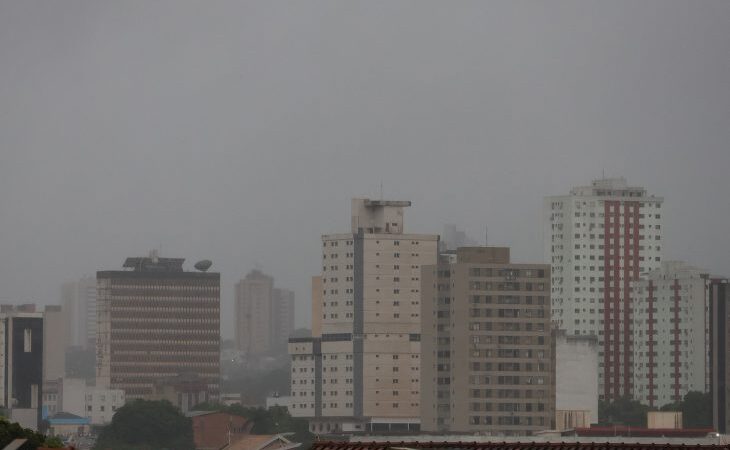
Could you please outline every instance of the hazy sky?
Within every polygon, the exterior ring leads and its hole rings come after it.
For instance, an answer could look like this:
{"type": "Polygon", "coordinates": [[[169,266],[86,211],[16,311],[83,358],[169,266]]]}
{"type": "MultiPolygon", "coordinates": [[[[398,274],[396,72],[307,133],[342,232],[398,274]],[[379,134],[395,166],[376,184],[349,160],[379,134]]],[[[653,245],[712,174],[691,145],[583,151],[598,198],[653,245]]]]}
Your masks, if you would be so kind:
{"type": "Polygon", "coordinates": [[[187,258],[189,269],[197,259],[209,258],[222,274],[224,334],[231,335],[232,285],[257,263],[281,285],[297,291],[297,324],[309,325],[309,277],[320,269],[320,234],[348,230],[350,197],[378,195],[381,180],[386,198],[412,200],[405,227],[414,232],[440,232],[444,223],[456,223],[481,240],[488,222],[491,243],[512,246],[514,260],[541,261],[541,199],[602,175],[621,176],[665,198],[665,259],[685,259],[717,274],[730,275],[730,1],[583,1],[208,1],[60,1],[0,0],[0,302],[58,303],[61,283],[100,270],[119,269],[125,258],[161,247],[163,256],[187,258]]]}

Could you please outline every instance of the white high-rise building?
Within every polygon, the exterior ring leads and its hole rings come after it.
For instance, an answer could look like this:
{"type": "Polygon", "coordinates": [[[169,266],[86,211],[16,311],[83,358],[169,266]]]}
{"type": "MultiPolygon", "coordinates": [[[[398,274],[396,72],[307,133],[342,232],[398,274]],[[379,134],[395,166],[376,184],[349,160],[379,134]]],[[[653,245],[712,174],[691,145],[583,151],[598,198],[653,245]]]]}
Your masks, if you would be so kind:
{"type": "Polygon", "coordinates": [[[552,264],[552,304],[553,320],[558,327],[574,335],[597,335],[599,348],[599,394],[605,400],[632,394],[632,367],[630,346],[632,333],[631,282],[638,279],[640,274],[660,267],[662,255],[662,198],[648,195],[645,188],[628,186],[624,178],[596,179],[590,185],[572,188],[568,195],[546,197],[544,205],[544,240],[546,261],[552,264]]]}
{"type": "Polygon", "coordinates": [[[404,234],[403,210],[411,202],[361,199],[353,199],[350,233],[322,235],[322,254],[321,297],[315,296],[321,316],[321,336],[309,338],[290,338],[289,349],[292,359],[290,412],[293,416],[308,418],[312,432],[321,433],[346,431],[405,432],[418,430],[420,422],[420,310],[421,266],[435,264],[437,259],[438,235],[404,234]]]}
{"type": "Polygon", "coordinates": [[[681,400],[688,391],[709,392],[708,276],[699,269],[682,262],[663,262],[661,268],[643,275],[642,279],[633,283],[633,328],[632,332],[634,373],[633,378],[633,392],[634,398],[652,407],[658,407],[681,400]]]}
{"type": "Polygon", "coordinates": [[[62,291],[63,300],[62,309],[67,318],[68,329],[70,330],[67,345],[80,347],[86,349],[94,349],[96,344],[97,310],[96,298],[97,292],[96,278],[92,277],[84,277],[77,281],[69,282],[63,284],[62,291]]]}

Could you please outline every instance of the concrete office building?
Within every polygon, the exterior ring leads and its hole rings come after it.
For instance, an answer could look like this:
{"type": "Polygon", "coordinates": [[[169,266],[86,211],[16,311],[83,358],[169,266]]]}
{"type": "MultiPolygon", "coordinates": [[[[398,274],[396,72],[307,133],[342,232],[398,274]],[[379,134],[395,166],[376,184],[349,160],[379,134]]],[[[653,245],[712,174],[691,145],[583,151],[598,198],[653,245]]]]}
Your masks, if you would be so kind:
{"type": "Polygon", "coordinates": [[[712,278],[709,283],[710,323],[710,373],[713,416],[713,428],[721,434],[730,434],[730,365],[730,306],[730,291],[727,278],[712,278]]]}
{"type": "Polygon", "coordinates": [[[274,279],[258,270],[253,270],[237,283],[235,287],[235,337],[237,349],[245,355],[252,356],[286,352],[286,347],[289,336],[294,331],[294,293],[289,290],[274,288],[274,279]]]}
{"type": "Polygon", "coordinates": [[[545,258],[552,266],[552,315],[557,327],[575,335],[597,335],[599,346],[599,378],[600,398],[608,400],[632,394],[631,329],[631,282],[639,279],[640,274],[659,268],[662,256],[662,198],[648,195],[645,188],[629,186],[623,178],[596,179],[590,185],[572,188],[569,195],[546,197],[544,204],[544,232],[545,258]]]}
{"type": "Polygon", "coordinates": [[[632,339],[633,347],[632,361],[634,368],[632,385],[634,398],[651,407],[660,407],[667,404],[681,401],[688,391],[708,392],[709,388],[708,283],[707,275],[702,271],[683,262],[672,261],[662,263],[660,268],[643,275],[641,279],[632,283],[633,319],[632,339]]]}
{"type": "Polygon", "coordinates": [[[42,411],[43,357],[43,314],[35,312],[35,305],[23,305],[19,307],[3,305],[0,314],[0,381],[0,406],[8,410],[11,421],[20,423],[23,427],[37,429],[40,423],[42,411]]]}
{"type": "Polygon", "coordinates": [[[313,276],[311,280],[311,285],[312,317],[311,321],[312,325],[311,333],[312,337],[321,337],[322,323],[322,314],[323,280],[322,276],[313,276]]]}
{"type": "Polygon", "coordinates": [[[403,211],[411,202],[362,199],[352,199],[351,232],[322,235],[322,254],[321,337],[293,338],[288,342],[292,361],[291,386],[292,398],[289,410],[293,416],[307,418],[314,433],[418,430],[420,420],[420,313],[421,266],[436,263],[438,235],[405,234],[403,211]]]}
{"type": "Polygon", "coordinates": [[[66,343],[66,347],[73,346],[85,349],[95,349],[96,343],[96,328],[97,324],[96,309],[96,298],[97,292],[96,279],[93,277],[84,277],[77,281],[64,283],[62,287],[62,309],[66,317],[69,333],[66,343]]]}
{"type": "Polygon", "coordinates": [[[580,427],[588,427],[593,423],[598,423],[598,341],[595,335],[574,335],[568,334],[563,330],[554,330],[556,355],[555,374],[556,410],[556,430],[580,427]]]}
{"type": "Polygon", "coordinates": [[[96,385],[100,388],[125,390],[126,399],[149,398],[154,394],[155,381],[182,374],[191,373],[205,379],[212,399],[219,395],[220,359],[220,273],[183,271],[183,258],[161,258],[153,251],[149,257],[126,258],[123,271],[97,271],[98,292],[97,296],[98,316],[96,385]]]}
{"type": "Polygon", "coordinates": [[[517,264],[511,262],[509,248],[495,247],[468,247],[458,249],[455,254],[442,255],[438,265],[423,266],[421,307],[422,325],[421,411],[422,429],[429,432],[476,433],[502,436],[525,435],[552,428],[555,414],[554,355],[551,334],[550,301],[550,266],[543,264],[517,264]]]}
{"type": "Polygon", "coordinates": [[[43,381],[47,380],[56,379],[65,375],[65,360],[67,347],[69,340],[70,328],[66,314],[59,305],[47,305],[43,313],[44,333],[44,344],[43,381]]]}

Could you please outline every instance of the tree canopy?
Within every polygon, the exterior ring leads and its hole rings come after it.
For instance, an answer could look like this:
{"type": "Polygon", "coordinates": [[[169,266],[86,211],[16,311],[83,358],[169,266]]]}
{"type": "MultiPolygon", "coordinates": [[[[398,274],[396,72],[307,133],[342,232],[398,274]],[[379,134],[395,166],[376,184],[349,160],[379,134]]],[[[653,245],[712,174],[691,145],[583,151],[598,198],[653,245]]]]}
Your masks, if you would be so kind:
{"type": "Polygon", "coordinates": [[[613,402],[599,401],[599,423],[607,425],[622,425],[638,427],[646,427],[647,423],[647,414],[649,407],[635,400],[625,397],[614,400],[613,402]]]}
{"type": "Polygon", "coordinates": [[[116,412],[110,424],[102,429],[95,446],[96,450],[161,450],[166,449],[175,450],[195,450],[191,420],[183,415],[177,408],[167,401],[136,400],[125,405],[116,412]]]}
{"type": "Polygon", "coordinates": [[[57,448],[62,447],[62,443],[56,438],[49,438],[42,434],[29,429],[24,428],[17,423],[11,423],[4,418],[0,418],[0,448],[3,448],[15,439],[22,438],[29,440],[18,450],[34,450],[42,446],[52,448],[57,448]]]}
{"type": "Polygon", "coordinates": [[[712,407],[712,398],[710,393],[704,393],[696,391],[691,391],[686,394],[681,402],[676,402],[665,405],[660,409],[663,411],[681,411],[683,419],[683,427],[688,428],[708,428],[713,426],[712,407]]]}

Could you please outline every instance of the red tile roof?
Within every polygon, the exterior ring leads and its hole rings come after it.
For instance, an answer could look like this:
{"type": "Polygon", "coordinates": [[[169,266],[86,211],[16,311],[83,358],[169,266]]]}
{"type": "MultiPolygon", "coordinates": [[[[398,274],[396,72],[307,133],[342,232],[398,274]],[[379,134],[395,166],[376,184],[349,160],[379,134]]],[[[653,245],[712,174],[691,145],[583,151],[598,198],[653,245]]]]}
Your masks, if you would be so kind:
{"type": "Polygon", "coordinates": [[[730,445],[685,445],[663,444],[606,443],[561,443],[527,442],[512,443],[502,442],[351,442],[321,441],[312,443],[310,450],[382,450],[405,449],[442,449],[465,450],[613,450],[617,449],[624,450],[684,450],[717,449],[730,450],[730,445]]]}

